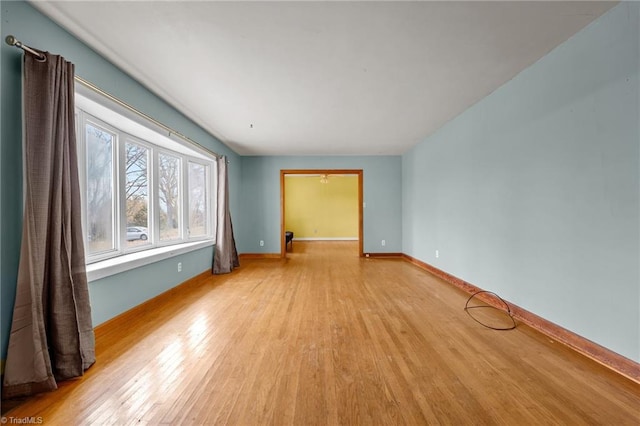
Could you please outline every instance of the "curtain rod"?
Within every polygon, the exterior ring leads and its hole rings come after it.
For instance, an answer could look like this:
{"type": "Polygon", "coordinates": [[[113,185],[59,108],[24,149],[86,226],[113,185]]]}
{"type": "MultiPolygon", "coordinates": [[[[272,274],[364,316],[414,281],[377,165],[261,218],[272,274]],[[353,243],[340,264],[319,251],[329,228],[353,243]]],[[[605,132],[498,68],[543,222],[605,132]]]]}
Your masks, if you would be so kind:
{"type": "MultiPolygon", "coordinates": [[[[221,158],[221,155],[201,145],[184,135],[178,132],[122,101],[89,82],[78,76],[74,76],[75,81],[79,83],[101,95],[106,97],[121,106],[151,122],[155,125],[167,131],[169,136],[174,135],[197,148],[198,149],[203,150],[217,158],[221,158]]],[[[46,61],[46,56],[21,42],[14,35],[8,35],[5,39],[6,43],[11,46],[14,46],[34,55],[41,61],[46,61]]]]}
{"type": "Polygon", "coordinates": [[[186,136],[149,116],[101,89],[83,78],[76,75],[74,77],[75,81],[81,84],[91,90],[103,96],[132,112],[151,122],[155,125],[161,128],[167,132],[169,136],[175,136],[194,146],[197,149],[203,150],[217,158],[221,158],[221,155],[203,146],[186,136]]]}
{"type": "Polygon", "coordinates": [[[14,46],[34,55],[40,61],[46,61],[46,57],[45,55],[26,45],[19,41],[16,37],[12,35],[8,35],[5,39],[6,43],[11,46],[14,46]]]}

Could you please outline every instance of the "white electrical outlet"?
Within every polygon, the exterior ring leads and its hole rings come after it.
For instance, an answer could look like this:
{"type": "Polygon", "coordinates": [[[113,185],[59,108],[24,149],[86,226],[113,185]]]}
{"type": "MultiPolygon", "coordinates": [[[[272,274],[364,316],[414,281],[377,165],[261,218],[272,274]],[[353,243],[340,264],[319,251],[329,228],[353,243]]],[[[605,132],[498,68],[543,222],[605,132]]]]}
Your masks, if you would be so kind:
{"type": "Polygon", "coordinates": [[[264,246],[264,240],[260,240],[259,243],[260,246],[264,246]]]}
{"type": "Polygon", "coordinates": [[[177,271],[180,272],[182,271],[182,263],[180,262],[178,262],[177,267],[177,271]]]}
{"type": "Polygon", "coordinates": [[[383,239],[381,242],[382,247],[383,246],[386,246],[386,241],[383,239]]]}
{"type": "Polygon", "coordinates": [[[438,258],[439,258],[439,251],[437,248],[435,251],[435,257],[438,258]]]}

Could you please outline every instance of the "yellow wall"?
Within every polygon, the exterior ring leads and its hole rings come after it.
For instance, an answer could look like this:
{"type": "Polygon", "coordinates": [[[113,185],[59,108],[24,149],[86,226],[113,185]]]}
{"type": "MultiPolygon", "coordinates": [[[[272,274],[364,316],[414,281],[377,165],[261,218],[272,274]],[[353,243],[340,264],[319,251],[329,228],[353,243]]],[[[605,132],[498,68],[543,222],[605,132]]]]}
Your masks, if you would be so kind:
{"type": "Polygon", "coordinates": [[[285,230],[294,232],[294,238],[320,238],[324,239],[337,238],[358,238],[358,176],[328,176],[328,183],[320,183],[320,176],[301,176],[291,175],[285,177],[285,230]]]}

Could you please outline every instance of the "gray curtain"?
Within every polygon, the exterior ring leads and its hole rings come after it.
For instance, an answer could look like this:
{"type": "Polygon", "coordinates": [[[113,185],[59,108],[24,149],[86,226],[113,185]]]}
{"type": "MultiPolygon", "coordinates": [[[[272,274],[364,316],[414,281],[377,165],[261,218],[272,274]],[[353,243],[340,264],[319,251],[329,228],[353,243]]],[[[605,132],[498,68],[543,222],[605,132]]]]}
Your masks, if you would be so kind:
{"type": "Polygon", "coordinates": [[[16,296],[3,384],[3,398],[28,395],[57,388],[56,381],[81,376],[95,361],[95,346],[86,274],[81,222],[81,212],[74,118],[74,66],[59,56],[46,53],[46,61],[38,61],[33,55],[24,54],[24,172],[25,200],[22,239],[16,296]]]}
{"type": "Polygon", "coordinates": [[[226,156],[218,157],[217,163],[218,183],[216,220],[216,240],[214,252],[213,268],[213,274],[219,274],[230,273],[234,268],[239,266],[239,261],[233,231],[231,217],[229,209],[227,161],[226,156]]]}

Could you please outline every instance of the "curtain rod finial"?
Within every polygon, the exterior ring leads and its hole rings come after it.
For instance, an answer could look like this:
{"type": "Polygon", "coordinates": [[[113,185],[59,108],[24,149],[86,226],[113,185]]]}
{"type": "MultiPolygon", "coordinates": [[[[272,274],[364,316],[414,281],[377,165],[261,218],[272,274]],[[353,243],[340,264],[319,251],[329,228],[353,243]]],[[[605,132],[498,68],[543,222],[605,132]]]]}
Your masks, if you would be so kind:
{"type": "Polygon", "coordinates": [[[18,40],[12,35],[8,35],[5,39],[5,41],[8,45],[15,46],[18,42],[18,40]]]}

